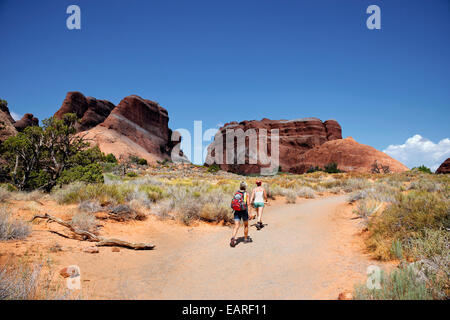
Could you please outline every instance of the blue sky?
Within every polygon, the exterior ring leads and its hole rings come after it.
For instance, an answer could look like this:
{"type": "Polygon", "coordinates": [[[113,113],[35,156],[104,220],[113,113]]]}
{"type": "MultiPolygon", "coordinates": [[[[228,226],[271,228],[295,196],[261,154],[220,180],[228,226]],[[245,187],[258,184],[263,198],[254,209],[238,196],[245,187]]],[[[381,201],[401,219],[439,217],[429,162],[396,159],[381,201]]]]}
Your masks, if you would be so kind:
{"type": "Polygon", "coordinates": [[[342,127],[344,136],[352,136],[359,142],[390,152],[410,166],[424,164],[432,166],[450,156],[449,124],[450,102],[450,0],[419,1],[413,0],[378,1],[355,0],[275,1],[258,0],[158,1],[91,1],[40,1],[0,0],[0,71],[0,97],[7,100],[12,111],[18,114],[31,112],[41,119],[51,116],[59,107],[68,91],[80,91],[87,95],[117,103],[125,96],[135,94],[157,101],[168,109],[171,129],[184,128],[193,130],[193,120],[203,120],[204,130],[229,121],[267,118],[286,119],[315,116],[323,120],[337,119],[342,127]],[[68,30],[66,26],[66,9],[71,3],[81,7],[81,30],[68,30]],[[381,7],[381,30],[369,30],[366,26],[366,9],[371,3],[381,7]]]}

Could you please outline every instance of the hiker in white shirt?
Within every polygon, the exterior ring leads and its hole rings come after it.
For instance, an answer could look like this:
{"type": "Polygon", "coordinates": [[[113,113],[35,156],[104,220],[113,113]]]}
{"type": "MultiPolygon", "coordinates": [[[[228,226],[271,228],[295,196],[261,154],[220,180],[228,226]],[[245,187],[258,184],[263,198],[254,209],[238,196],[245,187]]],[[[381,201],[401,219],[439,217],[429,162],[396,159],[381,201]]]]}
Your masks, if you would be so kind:
{"type": "Polygon", "coordinates": [[[262,216],[265,203],[267,203],[267,194],[265,190],[262,186],[261,187],[262,183],[259,179],[256,183],[257,187],[254,189],[252,193],[250,202],[256,210],[257,212],[257,219],[256,228],[259,230],[264,227],[263,223],[262,222],[262,216]]]}

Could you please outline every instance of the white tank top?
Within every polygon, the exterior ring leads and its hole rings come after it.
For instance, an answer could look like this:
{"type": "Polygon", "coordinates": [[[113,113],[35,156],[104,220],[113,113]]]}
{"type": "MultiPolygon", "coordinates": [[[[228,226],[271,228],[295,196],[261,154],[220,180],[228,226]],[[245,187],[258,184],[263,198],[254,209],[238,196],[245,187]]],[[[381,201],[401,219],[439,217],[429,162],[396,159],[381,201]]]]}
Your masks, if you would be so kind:
{"type": "Polygon", "coordinates": [[[264,202],[264,198],[263,197],[264,191],[262,190],[257,190],[259,191],[255,191],[255,195],[254,200],[255,204],[257,202],[263,203],[264,202]]]}

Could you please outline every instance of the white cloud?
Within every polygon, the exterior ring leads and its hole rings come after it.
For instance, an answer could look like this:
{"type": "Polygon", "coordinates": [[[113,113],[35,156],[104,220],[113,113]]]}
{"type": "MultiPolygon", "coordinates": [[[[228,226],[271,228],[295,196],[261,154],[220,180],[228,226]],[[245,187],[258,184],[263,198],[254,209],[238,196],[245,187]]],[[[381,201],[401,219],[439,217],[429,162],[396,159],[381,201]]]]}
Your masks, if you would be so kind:
{"type": "Polygon", "coordinates": [[[10,113],[13,119],[16,121],[20,120],[22,117],[22,115],[20,115],[12,111],[10,111],[10,113]]]}
{"type": "Polygon", "coordinates": [[[384,152],[403,163],[410,168],[422,165],[429,167],[433,171],[435,171],[443,161],[450,157],[450,139],[446,138],[436,143],[425,138],[418,134],[417,134],[407,139],[405,143],[400,145],[390,145],[382,152],[384,152]]]}

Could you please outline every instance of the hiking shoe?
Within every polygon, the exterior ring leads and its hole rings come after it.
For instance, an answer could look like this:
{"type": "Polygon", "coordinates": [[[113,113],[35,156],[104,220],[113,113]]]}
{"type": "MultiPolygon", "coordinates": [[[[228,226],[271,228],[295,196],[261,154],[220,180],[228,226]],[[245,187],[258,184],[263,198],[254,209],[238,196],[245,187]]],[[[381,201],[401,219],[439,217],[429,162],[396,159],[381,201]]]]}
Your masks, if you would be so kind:
{"type": "Polygon", "coordinates": [[[231,247],[235,247],[236,243],[236,242],[235,238],[231,238],[230,245],[231,247]]]}

